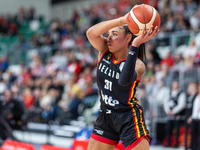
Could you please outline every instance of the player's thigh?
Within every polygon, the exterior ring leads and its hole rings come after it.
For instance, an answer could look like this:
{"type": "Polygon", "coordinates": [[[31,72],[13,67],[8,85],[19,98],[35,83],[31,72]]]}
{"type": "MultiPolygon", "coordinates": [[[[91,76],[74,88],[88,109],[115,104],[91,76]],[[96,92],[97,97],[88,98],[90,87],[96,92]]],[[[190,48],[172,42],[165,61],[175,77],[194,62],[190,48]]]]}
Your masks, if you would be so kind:
{"type": "Polygon", "coordinates": [[[130,150],[149,150],[149,143],[147,139],[146,138],[142,138],[142,140],[133,148],[130,150]]]}
{"type": "Polygon", "coordinates": [[[87,150],[114,150],[115,146],[116,145],[111,145],[104,143],[98,141],[92,138],[90,138],[87,150]]]}

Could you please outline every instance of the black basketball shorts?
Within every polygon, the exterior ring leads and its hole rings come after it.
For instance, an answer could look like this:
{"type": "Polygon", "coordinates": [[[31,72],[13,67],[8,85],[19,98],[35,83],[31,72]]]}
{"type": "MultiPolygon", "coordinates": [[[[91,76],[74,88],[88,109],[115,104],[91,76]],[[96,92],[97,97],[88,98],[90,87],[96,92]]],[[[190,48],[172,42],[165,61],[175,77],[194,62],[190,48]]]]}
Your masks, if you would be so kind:
{"type": "Polygon", "coordinates": [[[126,149],[127,150],[129,150],[136,146],[141,140],[144,136],[149,142],[149,133],[144,122],[143,111],[140,105],[135,105],[131,110],[123,112],[121,112],[104,108],[99,109],[99,114],[94,126],[93,133],[92,131],[91,138],[92,138],[98,141],[108,144],[113,145],[117,145],[120,139],[122,143],[126,149]]]}

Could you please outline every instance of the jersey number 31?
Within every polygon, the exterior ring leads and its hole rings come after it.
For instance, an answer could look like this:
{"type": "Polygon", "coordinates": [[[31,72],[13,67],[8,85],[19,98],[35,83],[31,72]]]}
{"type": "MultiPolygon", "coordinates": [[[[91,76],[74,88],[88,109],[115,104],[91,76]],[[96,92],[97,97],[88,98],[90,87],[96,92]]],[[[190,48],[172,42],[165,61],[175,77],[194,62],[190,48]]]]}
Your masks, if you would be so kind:
{"type": "Polygon", "coordinates": [[[106,79],[105,80],[105,84],[104,88],[108,90],[112,91],[112,82],[106,79]]]}

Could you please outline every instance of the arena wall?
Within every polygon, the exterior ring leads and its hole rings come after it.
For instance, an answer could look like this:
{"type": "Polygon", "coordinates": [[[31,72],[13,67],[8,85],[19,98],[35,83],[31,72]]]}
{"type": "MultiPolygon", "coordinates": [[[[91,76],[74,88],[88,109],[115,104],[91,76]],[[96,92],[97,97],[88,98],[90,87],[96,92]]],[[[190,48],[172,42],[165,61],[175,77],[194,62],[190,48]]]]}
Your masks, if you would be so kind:
{"type": "Polygon", "coordinates": [[[36,12],[38,15],[42,15],[45,16],[45,21],[49,21],[51,18],[51,1],[49,0],[0,0],[0,15],[4,14],[4,15],[8,13],[8,12],[12,14],[15,14],[21,6],[24,6],[27,10],[30,6],[34,6],[36,8],[36,12]]]}

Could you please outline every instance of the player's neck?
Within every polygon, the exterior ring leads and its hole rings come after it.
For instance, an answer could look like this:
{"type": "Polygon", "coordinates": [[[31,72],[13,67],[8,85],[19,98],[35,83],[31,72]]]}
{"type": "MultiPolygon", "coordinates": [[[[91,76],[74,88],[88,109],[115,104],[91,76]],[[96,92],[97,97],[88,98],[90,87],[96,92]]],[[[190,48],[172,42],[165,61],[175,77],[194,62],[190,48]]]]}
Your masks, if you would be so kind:
{"type": "Polygon", "coordinates": [[[114,54],[114,59],[115,61],[119,61],[125,58],[127,58],[128,54],[128,51],[120,51],[115,53],[114,54]]]}

